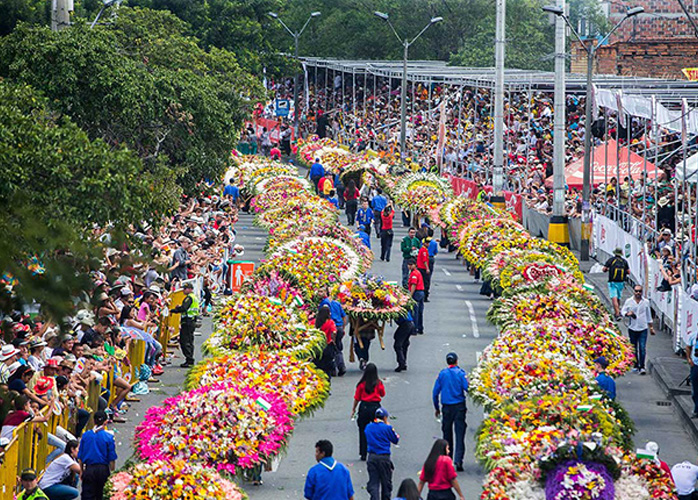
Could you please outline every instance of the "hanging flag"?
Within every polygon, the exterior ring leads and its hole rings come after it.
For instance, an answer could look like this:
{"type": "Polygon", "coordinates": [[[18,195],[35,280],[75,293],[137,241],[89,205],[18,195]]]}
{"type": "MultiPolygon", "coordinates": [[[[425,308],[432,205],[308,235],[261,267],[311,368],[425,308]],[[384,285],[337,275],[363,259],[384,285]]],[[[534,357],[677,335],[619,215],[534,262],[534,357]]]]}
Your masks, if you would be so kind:
{"type": "Polygon", "coordinates": [[[687,135],[687,127],[689,108],[686,98],[682,98],[681,119],[681,138],[683,147],[685,148],[688,140],[687,135]]]}
{"type": "Polygon", "coordinates": [[[596,85],[592,84],[592,91],[591,95],[592,101],[592,117],[595,122],[599,117],[599,107],[597,99],[597,93],[598,89],[597,89],[596,85]]]}
{"type": "Polygon", "coordinates": [[[307,65],[304,61],[302,64],[303,65],[304,75],[304,86],[305,102],[305,106],[306,112],[310,109],[309,98],[309,93],[308,74],[307,65]]]}
{"type": "Polygon", "coordinates": [[[267,80],[266,75],[266,67],[263,67],[263,84],[264,88],[268,90],[267,80]]]}
{"type": "Polygon", "coordinates": [[[615,95],[616,99],[617,109],[617,116],[618,124],[625,124],[626,120],[622,102],[622,90],[618,90],[615,95]]]}
{"type": "Polygon", "coordinates": [[[438,132],[437,159],[437,164],[440,174],[442,171],[443,158],[444,154],[443,153],[445,140],[446,130],[446,110],[445,112],[446,99],[443,99],[439,106],[440,110],[440,114],[438,132]]]}

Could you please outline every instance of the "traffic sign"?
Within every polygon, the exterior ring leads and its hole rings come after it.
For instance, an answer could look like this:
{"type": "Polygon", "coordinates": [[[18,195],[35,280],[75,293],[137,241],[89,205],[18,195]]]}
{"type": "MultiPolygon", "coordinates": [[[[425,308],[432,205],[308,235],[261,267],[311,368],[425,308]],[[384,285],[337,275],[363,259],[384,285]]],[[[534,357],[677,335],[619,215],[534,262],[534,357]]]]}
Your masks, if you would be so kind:
{"type": "Polygon", "coordinates": [[[251,275],[254,271],[255,266],[254,262],[248,261],[233,261],[230,265],[228,276],[228,281],[229,287],[232,292],[239,292],[246,276],[251,275]]]}
{"type": "Polygon", "coordinates": [[[280,117],[288,117],[290,112],[290,100],[286,99],[275,99],[275,116],[280,117]]]}

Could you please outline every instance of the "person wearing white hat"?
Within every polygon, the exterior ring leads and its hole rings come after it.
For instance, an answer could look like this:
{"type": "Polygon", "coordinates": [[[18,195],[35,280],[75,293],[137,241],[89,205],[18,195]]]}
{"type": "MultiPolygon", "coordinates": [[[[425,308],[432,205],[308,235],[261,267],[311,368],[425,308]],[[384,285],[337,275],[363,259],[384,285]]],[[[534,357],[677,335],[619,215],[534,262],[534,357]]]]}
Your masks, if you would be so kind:
{"type": "Polygon", "coordinates": [[[2,345],[0,352],[0,385],[6,386],[11,373],[10,372],[10,367],[17,359],[19,352],[12,344],[2,345]]]}

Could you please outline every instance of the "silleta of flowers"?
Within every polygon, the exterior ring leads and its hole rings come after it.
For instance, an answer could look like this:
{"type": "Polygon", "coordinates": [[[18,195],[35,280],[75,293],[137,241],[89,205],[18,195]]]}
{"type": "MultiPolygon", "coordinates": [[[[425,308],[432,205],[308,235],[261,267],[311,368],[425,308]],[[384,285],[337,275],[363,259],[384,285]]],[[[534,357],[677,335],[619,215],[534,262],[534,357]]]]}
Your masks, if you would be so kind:
{"type": "Polygon", "coordinates": [[[391,194],[397,205],[403,208],[414,212],[418,214],[424,215],[436,209],[449,198],[453,196],[453,192],[449,182],[443,178],[435,174],[427,173],[412,173],[404,176],[399,179],[391,194]]]}
{"type": "Polygon", "coordinates": [[[161,406],[149,408],[144,420],[136,429],[136,450],[141,458],[148,461],[178,459],[200,463],[234,474],[240,470],[248,469],[262,464],[282,451],[293,428],[292,413],[283,399],[276,393],[263,392],[249,387],[240,387],[229,381],[199,388],[165,400],[161,406]]]}
{"type": "Polygon", "coordinates": [[[340,283],[333,287],[332,294],[342,305],[346,312],[350,315],[360,316],[368,320],[388,321],[407,314],[408,310],[413,306],[413,301],[408,293],[396,284],[389,283],[380,278],[365,274],[354,280],[340,283]]]}
{"type": "Polygon", "coordinates": [[[252,293],[237,294],[218,313],[216,328],[213,333],[204,343],[203,347],[205,351],[216,355],[229,353],[233,351],[260,350],[270,351],[283,350],[302,358],[310,357],[325,348],[325,337],[320,331],[310,327],[305,313],[294,307],[285,304],[279,299],[252,293]]]}
{"type": "Polygon", "coordinates": [[[224,478],[214,469],[182,460],[163,461],[157,460],[148,463],[139,463],[128,469],[111,476],[108,487],[110,500],[196,500],[200,499],[215,500],[247,500],[247,495],[233,482],[224,478]]]}
{"type": "Polygon", "coordinates": [[[188,374],[187,385],[190,389],[232,380],[239,386],[245,386],[257,389],[264,393],[274,393],[284,399],[293,413],[300,416],[305,415],[323,406],[329,394],[330,384],[326,374],[317,368],[314,363],[306,360],[300,360],[284,352],[261,352],[240,352],[207,359],[197,364],[188,374]]]}

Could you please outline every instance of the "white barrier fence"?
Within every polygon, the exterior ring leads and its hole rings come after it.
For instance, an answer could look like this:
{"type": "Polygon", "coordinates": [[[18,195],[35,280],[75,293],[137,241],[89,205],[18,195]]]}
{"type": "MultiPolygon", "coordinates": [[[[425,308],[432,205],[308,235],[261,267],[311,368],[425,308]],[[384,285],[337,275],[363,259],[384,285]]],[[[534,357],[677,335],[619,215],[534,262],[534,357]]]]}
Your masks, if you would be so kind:
{"type": "Polygon", "coordinates": [[[660,269],[661,263],[650,255],[650,249],[636,237],[621,229],[616,221],[602,215],[595,214],[593,225],[593,240],[594,248],[611,255],[616,248],[621,248],[624,256],[629,263],[631,276],[635,282],[643,285],[645,289],[645,296],[649,298],[655,311],[661,313],[669,326],[673,328],[675,349],[681,349],[688,338],[698,330],[698,301],[691,299],[680,285],[673,286],[670,292],[661,292],[657,290],[663,279],[660,269]]]}

